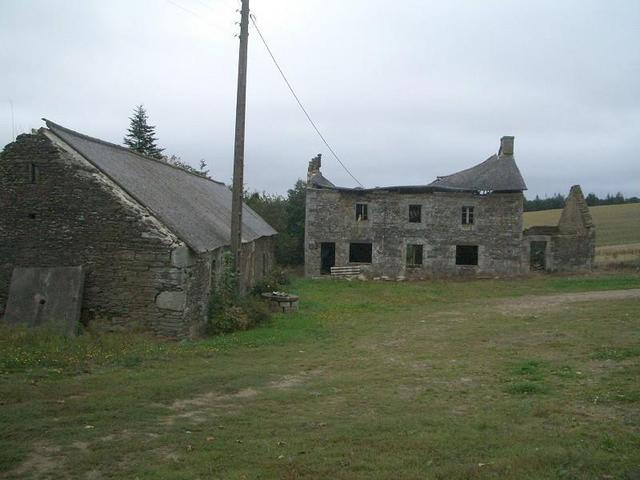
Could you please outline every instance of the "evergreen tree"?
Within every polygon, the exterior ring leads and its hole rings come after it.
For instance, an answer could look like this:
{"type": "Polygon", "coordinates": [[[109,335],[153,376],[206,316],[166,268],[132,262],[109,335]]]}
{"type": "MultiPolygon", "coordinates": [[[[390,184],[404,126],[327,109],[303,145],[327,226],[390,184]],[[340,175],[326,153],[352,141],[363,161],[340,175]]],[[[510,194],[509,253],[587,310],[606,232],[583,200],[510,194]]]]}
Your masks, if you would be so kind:
{"type": "Polygon", "coordinates": [[[162,152],[164,149],[158,147],[156,143],[157,139],[155,136],[155,126],[148,125],[148,116],[146,111],[142,105],[138,105],[135,109],[132,117],[130,117],[130,125],[127,134],[124,139],[124,144],[129,148],[139,153],[159,159],[163,159],[162,152]]]}

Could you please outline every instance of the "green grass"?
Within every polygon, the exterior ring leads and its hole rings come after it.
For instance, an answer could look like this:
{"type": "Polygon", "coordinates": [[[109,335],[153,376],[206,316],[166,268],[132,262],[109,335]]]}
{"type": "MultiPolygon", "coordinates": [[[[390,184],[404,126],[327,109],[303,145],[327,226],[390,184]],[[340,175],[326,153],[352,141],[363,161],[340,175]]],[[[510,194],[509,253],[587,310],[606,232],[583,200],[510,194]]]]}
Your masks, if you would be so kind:
{"type": "MultiPolygon", "coordinates": [[[[619,245],[624,245],[640,243],[640,203],[635,204],[627,204],[589,207],[596,229],[596,246],[619,245]]],[[[524,222],[525,228],[537,225],[557,225],[561,213],[559,209],[524,213],[524,222]]]]}
{"type": "Polygon", "coordinates": [[[549,276],[512,280],[410,282],[405,283],[295,280],[289,290],[301,295],[301,310],[297,314],[277,316],[267,327],[193,342],[166,343],[140,335],[85,335],[76,339],[51,338],[35,332],[0,328],[0,478],[252,479],[256,478],[409,479],[558,479],[640,478],[640,302],[636,299],[549,303],[534,296],[584,291],[640,288],[640,275],[595,276],[549,276]]]}

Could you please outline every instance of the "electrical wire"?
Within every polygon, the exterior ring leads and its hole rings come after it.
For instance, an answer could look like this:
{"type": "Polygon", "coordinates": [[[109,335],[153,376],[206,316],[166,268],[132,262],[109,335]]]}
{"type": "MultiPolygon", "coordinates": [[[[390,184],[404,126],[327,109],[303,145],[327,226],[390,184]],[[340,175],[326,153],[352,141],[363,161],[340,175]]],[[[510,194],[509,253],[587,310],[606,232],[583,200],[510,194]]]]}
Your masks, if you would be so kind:
{"type": "Polygon", "coordinates": [[[363,185],[351,172],[342,161],[331,146],[329,144],[314,122],[291,85],[271,50],[255,21],[255,16],[251,13],[250,18],[259,36],[267,51],[288,88],[311,125],[334,157],[342,167],[357,184],[363,187],[363,185]]]}
{"type": "Polygon", "coordinates": [[[226,35],[236,35],[231,30],[227,30],[225,26],[223,29],[223,27],[218,24],[215,24],[202,18],[202,15],[191,9],[183,5],[178,3],[173,0],[165,0],[170,4],[191,15],[208,26],[212,27],[218,30],[226,35]]]}

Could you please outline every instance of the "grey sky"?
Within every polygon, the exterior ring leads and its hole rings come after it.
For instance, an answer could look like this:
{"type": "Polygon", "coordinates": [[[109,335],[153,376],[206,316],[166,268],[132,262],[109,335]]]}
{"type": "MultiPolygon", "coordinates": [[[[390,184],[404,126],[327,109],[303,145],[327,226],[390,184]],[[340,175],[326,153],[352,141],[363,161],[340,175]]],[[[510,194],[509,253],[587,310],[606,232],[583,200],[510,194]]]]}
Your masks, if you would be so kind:
{"type": "MultiPolygon", "coordinates": [[[[293,85],[327,138],[358,179],[367,186],[427,183],[442,175],[472,166],[496,152],[501,135],[516,135],[516,159],[529,187],[528,196],[567,192],[571,184],[580,183],[586,192],[640,194],[640,2],[636,0],[517,1],[493,0],[444,1],[320,0],[250,0],[253,14],[293,85]]],[[[144,103],[157,130],[161,146],[195,165],[204,157],[214,178],[227,182],[231,179],[237,59],[236,14],[237,0],[0,0],[0,144],[12,141],[11,99],[19,132],[42,126],[41,116],[86,134],[121,144],[134,105],[144,103]]],[[[255,31],[250,31],[247,136],[245,179],[249,188],[282,193],[306,173],[307,160],[322,151],[324,176],[341,185],[354,185],[307,123],[273,66],[255,31]]]]}

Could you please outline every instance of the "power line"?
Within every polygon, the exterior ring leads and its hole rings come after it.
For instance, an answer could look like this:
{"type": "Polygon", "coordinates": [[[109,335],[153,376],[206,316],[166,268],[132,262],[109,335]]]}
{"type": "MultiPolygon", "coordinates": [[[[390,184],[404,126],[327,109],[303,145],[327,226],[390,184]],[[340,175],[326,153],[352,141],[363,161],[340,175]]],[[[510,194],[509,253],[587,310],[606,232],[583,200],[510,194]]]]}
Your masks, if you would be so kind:
{"type": "Polygon", "coordinates": [[[193,16],[197,19],[205,24],[218,30],[223,33],[230,35],[235,35],[235,33],[230,30],[227,30],[220,25],[219,24],[215,24],[206,20],[202,18],[202,15],[191,9],[187,7],[172,0],[165,0],[170,4],[178,8],[184,12],[189,14],[193,16]]]}
{"type": "Polygon", "coordinates": [[[213,11],[215,9],[212,6],[203,0],[194,0],[197,2],[202,5],[208,9],[213,11]]]}
{"type": "Polygon", "coordinates": [[[299,106],[314,129],[328,149],[343,168],[357,184],[363,187],[362,183],[352,174],[333,149],[329,144],[318,128],[301,102],[277,61],[256,23],[253,13],[250,18],[261,40],[270,56],[283,79],[299,106]]]}
{"type": "Polygon", "coordinates": [[[185,12],[200,18],[200,16],[194,11],[182,5],[177,3],[172,0],[166,0],[167,2],[184,11],[185,12]]]}

